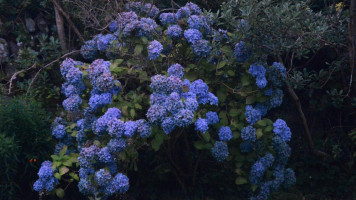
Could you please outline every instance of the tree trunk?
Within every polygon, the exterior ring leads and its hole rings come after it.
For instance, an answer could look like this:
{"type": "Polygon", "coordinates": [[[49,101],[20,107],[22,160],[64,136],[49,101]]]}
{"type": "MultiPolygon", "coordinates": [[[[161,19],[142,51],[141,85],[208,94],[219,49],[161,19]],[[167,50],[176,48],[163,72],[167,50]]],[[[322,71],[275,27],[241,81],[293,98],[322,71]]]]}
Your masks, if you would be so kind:
{"type": "Polygon", "coordinates": [[[350,81],[350,86],[349,84],[350,90],[353,90],[356,95],[356,0],[350,0],[350,21],[349,25],[350,43],[349,49],[350,63],[350,70],[351,74],[349,75],[351,76],[350,81]]]}
{"type": "Polygon", "coordinates": [[[66,42],[65,33],[64,27],[63,18],[56,6],[54,6],[55,11],[56,23],[58,35],[62,51],[64,53],[68,51],[66,42]]]}

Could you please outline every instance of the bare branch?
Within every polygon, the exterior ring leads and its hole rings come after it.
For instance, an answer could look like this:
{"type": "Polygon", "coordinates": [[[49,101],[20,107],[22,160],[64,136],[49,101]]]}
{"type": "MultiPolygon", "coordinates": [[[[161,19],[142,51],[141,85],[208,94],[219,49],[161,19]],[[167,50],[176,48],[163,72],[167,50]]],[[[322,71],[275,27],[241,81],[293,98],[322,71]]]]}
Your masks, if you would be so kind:
{"type": "Polygon", "coordinates": [[[64,58],[65,58],[70,55],[75,54],[80,52],[80,50],[76,50],[71,52],[70,52],[66,54],[65,54],[59,58],[51,62],[44,66],[39,70],[37,72],[34,77],[30,83],[26,93],[26,97],[27,96],[29,92],[31,87],[37,78],[40,72],[53,64],[64,58]]]}

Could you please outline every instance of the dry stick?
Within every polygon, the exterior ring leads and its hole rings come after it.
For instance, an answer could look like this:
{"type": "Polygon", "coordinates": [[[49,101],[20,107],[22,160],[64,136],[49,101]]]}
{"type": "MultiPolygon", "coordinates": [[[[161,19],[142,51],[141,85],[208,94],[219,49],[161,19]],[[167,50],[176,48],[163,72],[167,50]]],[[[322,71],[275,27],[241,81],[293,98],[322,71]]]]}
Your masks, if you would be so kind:
{"type": "Polygon", "coordinates": [[[55,11],[55,15],[56,21],[57,31],[61,47],[62,51],[63,52],[67,52],[68,50],[66,42],[65,32],[64,27],[63,18],[61,14],[59,12],[57,7],[55,5],[54,7],[55,11]]]}
{"type": "Polygon", "coordinates": [[[13,80],[15,80],[18,74],[22,73],[29,70],[33,68],[35,68],[36,64],[35,62],[30,68],[19,71],[13,74],[10,80],[9,81],[9,87],[8,94],[11,94],[11,92],[13,80]]]}
{"type": "Polygon", "coordinates": [[[66,19],[69,24],[73,29],[82,42],[86,42],[85,41],[83,37],[79,31],[70,18],[70,17],[66,12],[65,13],[57,0],[52,0],[52,2],[53,2],[55,6],[58,10],[66,19]]]}
{"type": "Polygon", "coordinates": [[[305,131],[305,135],[308,145],[309,149],[314,155],[319,156],[325,159],[331,159],[331,156],[326,153],[316,149],[315,148],[311,135],[311,134],[306,118],[302,109],[302,107],[299,99],[295,92],[290,84],[288,77],[285,82],[286,82],[287,88],[290,95],[294,101],[297,107],[297,109],[302,120],[305,131]]]}
{"type": "Polygon", "coordinates": [[[62,59],[70,55],[75,54],[80,52],[80,50],[77,50],[70,52],[66,54],[65,54],[59,58],[42,67],[40,70],[39,69],[30,83],[26,93],[26,97],[28,94],[30,89],[34,82],[37,78],[40,72],[44,69],[45,69],[61,59],[62,59]]]}

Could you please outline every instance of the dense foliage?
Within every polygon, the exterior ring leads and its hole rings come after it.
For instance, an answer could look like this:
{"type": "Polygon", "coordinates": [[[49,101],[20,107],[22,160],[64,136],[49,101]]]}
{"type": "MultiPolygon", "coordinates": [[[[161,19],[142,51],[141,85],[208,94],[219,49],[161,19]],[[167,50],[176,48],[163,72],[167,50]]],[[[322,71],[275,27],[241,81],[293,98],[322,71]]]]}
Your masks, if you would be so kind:
{"type": "Polygon", "coordinates": [[[54,145],[52,141],[49,126],[50,121],[48,116],[40,104],[33,101],[28,101],[20,98],[11,100],[1,99],[0,106],[0,139],[1,152],[0,157],[2,161],[1,165],[1,183],[0,187],[1,195],[1,199],[16,199],[32,190],[29,184],[36,177],[37,161],[41,161],[50,155],[49,149],[53,148],[54,145]]]}
{"type": "Polygon", "coordinates": [[[199,1],[192,3],[184,0],[170,1],[139,2],[115,0],[105,1],[77,0],[61,1],[30,0],[26,1],[0,1],[0,11],[6,13],[0,17],[0,54],[7,40],[10,56],[0,55],[2,91],[6,97],[1,102],[0,156],[5,160],[1,183],[1,198],[8,199],[41,197],[76,199],[92,198],[99,199],[182,199],[355,199],[355,113],[356,99],[354,95],[348,40],[350,27],[348,1],[309,1],[251,0],[217,2],[199,1]],[[65,20],[66,42],[57,27],[46,22],[58,24],[58,11],[52,8],[56,1],[65,10],[59,13],[65,20]],[[50,120],[33,98],[43,103],[47,111],[55,112],[56,119],[50,120]],[[11,96],[26,93],[26,100],[6,100],[11,96]],[[80,54],[75,56],[76,51],[66,54],[71,48],[80,49],[80,54]],[[80,33],[75,30],[68,16],[73,20],[80,33]],[[27,134],[36,132],[35,140],[27,134]],[[63,50],[63,42],[68,44],[63,50]],[[24,165],[26,170],[18,170],[24,165]],[[24,142],[34,140],[33,144],[24,142]]]}

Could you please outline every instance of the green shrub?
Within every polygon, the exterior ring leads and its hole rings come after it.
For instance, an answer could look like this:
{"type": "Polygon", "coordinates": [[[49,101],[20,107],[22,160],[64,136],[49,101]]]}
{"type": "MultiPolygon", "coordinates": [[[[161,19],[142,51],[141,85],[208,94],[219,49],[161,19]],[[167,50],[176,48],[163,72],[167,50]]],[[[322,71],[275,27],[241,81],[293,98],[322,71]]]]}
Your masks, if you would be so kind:
{"type": "Polygon", "coordinates": [[[26,195],[27,198],[31,196],[32,189],[31,188],[32,182],[35,178],[39,163],[49,156],[53,148],[49,124],[49,116],[39,103],[32,100],[18,98],[10,100],[0,100],[0,156],[1,162],[0,167],[1,171],[0,174],[1,178],[0,189],[0,199],[17,199],[22,196],[26,195]],[[33,162],[35,158],[37,162],[33,162]]]}

